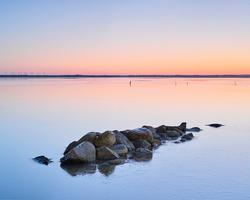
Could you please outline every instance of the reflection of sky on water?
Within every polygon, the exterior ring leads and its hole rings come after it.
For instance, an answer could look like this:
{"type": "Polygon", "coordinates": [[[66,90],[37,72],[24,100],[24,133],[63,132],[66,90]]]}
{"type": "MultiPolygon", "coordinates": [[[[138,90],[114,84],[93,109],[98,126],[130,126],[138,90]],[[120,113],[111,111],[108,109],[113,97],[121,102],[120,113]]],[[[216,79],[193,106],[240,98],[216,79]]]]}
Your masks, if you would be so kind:
{"type": "MultiPolygon", "coordinates": [[[[249,116],[250,112],[250,80],[244,79],[148,79],[143,80],[131,78],[133,86],[129,87],[129,79],[50,79],[38,80],[34,79],[14,80],[0,80],[0,117],[1,123],[0,130],[1,168],[0,198],[8,198],[80,198],[84,196],[90,199],[112,199],[116,198],[125,199],[129,198],[146,199],[154,198],[163,199],[167,198],[172,199],[246,199],[250,198],[248,190],[250,186],[250,152],[249,148],[250,136],[249,116]],[[204,131],[200,133],[196,133],[193,141],[177,145],[168,143],[162,146],[155,152],[152,160],[145,163],[139,163],[131,162],[116,166],[109,176],[103,175],[98,167],[94,173],[87,173],[83,176],[72,176],[60,167],[59,160],[67,144],[73,140],[80,138],[85,132],[133,128],[147,124],[157,126],[163,124],[176,125],[183,121],[187,121],[190,126],[200,126],[204,131]],[[50,166],[44,166],[32,162],[31,158],[43,154],[55,160],[50,166]],[[219,122],[227,125],[219,129],[214,129],[203,125],[214,122],[219,122]]],[[[100,169],[109,172],[105,167],[100,169]]]]}

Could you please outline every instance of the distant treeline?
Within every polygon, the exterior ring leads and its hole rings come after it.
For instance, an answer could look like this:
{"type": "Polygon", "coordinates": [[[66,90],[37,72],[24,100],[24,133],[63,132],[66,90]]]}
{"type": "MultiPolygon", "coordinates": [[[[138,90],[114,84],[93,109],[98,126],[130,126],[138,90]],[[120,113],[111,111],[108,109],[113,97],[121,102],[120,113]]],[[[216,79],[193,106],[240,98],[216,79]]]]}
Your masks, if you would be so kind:
{"type": "Polygon", "coordinates": [[[66,74],[62,75],[49,75],[40,74],[42,75],[36,74],[22,74],[6,75],[2,75],[4,74],[0,75],[0,78],[250,78],[250,74],[234,75],[233,74],[229,75],[84,75],[80,74],[70,75],[66,74]]]}

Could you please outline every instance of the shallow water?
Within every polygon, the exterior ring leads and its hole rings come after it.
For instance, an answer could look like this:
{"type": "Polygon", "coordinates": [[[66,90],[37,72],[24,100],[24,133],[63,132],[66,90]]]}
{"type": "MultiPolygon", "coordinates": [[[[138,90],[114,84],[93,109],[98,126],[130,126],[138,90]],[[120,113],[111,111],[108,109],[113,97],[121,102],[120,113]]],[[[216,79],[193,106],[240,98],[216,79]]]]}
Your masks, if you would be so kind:
{"type": "Polygon", "coordinates": [[[0,177],[0,199],[9,198],[26,199],[165,199],[177,200],[181,199],[224,200],[241,200],[250,199],[250,147],[250,125],[249,121],[250,111],[250,79],[166,79],[162,78],[146,79],[109,78],[105,79],[84,78],[86,79],[0,79],[0,150],[1,154],[0,177]],[[81,175],[73,176],[60,167],[59,159],[68,143],[79,138],[85,133],[91,131],[120,130],[139,127],[143,125],[177,125],[186,120],[189,127],[196,126],[202,127],[203,131],[195,134],[195,140],[181,144],[166,143],[154,152],[153,160],[146,162],[129,162],[123,165],[116,166],[113,172],[108,176],[92,168],[76,172],[81,175]],[[53,163],[48,166],[41,165],[34,162],[30,158],[43,154],[53,159],[53,163]],[[217,122],[227,125],[218,129],[211,128],[204,125],[217,122]],[[132,80],[131,88],[128,80],[132,80]]]}

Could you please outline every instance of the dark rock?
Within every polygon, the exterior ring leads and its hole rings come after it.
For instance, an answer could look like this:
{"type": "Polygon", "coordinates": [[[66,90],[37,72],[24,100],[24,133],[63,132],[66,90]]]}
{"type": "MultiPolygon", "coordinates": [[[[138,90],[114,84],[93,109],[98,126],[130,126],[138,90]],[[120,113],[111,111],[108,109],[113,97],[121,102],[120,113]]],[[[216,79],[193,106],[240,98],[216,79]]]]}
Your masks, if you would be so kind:
{"type": "Polygon", "coordinates": [[[198,127],[193,127],[191,128],[187,128],[186,131],[189,132],[199,132],[203,130],[198,127]]]}
{"type": "Polygon", "coordinates": [[[136,129],[124,131],[122,132],[128,139],[132,141],[141,140],[146,140],[151,143],[153,143],[153,135],[152,133],[149,129],[145,128],[138,128],[136,129]]]}
{"type": "Polygon", "coordinates": [[[78,141],[74,141],[70,143],[65,150],[63,154],[65,155],[66,154],[80,143],[76,142],[78,141]]]}
{"type": "Polygon", "coordinates": [[[96,149],[97,153],[96,155],[98,160],[109,160],[118,159],[119,157],[119,155],[114,151],[107,147],[103,146],[101,147],[96,149]]]}
{"type": "Polygon", "coordinates": [[[134,141],[133,143],[136,149],[139,148],[143,148],[151,150],[152,148],[151,144],[147,141],[145,140],[136,140],[138,141],[134,141]]]}
{"type": "Polygon", "coordinates": [[[83,175],[90,174],[94,174],[96,171],[96,164],[92,163],[76,163],[74,164],[61,164],[61,168],[63,169],[72,176],[83,175]]]}
{"type": "Polygon", "coordinates": [[[224,126],[224,125],[216,123],[211,124],[205,125],[208,126],[215,128],[218,128],[222,126],[224,126]]]}
{"type": "Polygon", "coordinates": [[[114,131],[116,138],[116,144],[122,144],[126,146],[129,152],[130,151],[134,151],[135,149],[135,148],[133,144],[125,135],[118,131],[114,131]]]}
{"type": "Polygon", "coordinates": [[[36,156],[38,157],[33,158],[33,160],[41,164],[47,165],[51,163],[52,161],[52,160],[44,156],[36,156]]]}
{"type": "Polygon", "coordinates": [[[162,143],[161,144],[161,140],[158,139],[154,139],[153,146],[153,148],[158,148],[162,143]]]}
{"type": "Polygon", "coordinates": [[[181,137],[181,141],[192,140],[194,136],[192,133],[187,133],[189,134],[186,134],[181,137]]]}
{"type": "Polygon", "coordinates": [[[119,156],[126,156],[128,152],[128,151],[127,147],[123,144],[118,144],[116,145],[112,146],[114,147],[110,147],[110,149],[117,153],[119,156]]]}
{"type": "Polygon", "coordinates": [[[113,159],[115,160],[106,161],[108,164],[113,165],[121,165],[125,163],[125,159],[113,159]]]}
{"type": "Polygon", "coordinates": [[[114,133],[115,132],[109,131],[107,131],[103,133],[96,139],[95,144],[96,147],[107,146],[107,147],[112,146],[114,145],[116,141],[116,137],[114,133]]]}
{"type": "Polygon", "coordinates": [[[147,149],[142,148],[138,148],[138,150],[137,148],[134,154],[134,157],[133,158],[137,161],[148,161],[152,159],[153,155],[152,151],[151,151],[147,149]]]}
{"type": "Polygon", "coordinates": [[[173,131],[181,133],[179,134],[182,135],[186,132],[186,122],[184,122],[182,123],[178,126],[168,126],[162,125],[156,128],[156,133],[164,133],[173,131]]]}
{"type": "Polygon", "coordinates": [[[68,163],[85,162],[92,162],[96,160],[96,151],[95,147],[92,143],[85,141],[83,142],[72,149],[66,154],[65,154],[63,158],[61,158],[61,162],[64,163],[68,163]]]}

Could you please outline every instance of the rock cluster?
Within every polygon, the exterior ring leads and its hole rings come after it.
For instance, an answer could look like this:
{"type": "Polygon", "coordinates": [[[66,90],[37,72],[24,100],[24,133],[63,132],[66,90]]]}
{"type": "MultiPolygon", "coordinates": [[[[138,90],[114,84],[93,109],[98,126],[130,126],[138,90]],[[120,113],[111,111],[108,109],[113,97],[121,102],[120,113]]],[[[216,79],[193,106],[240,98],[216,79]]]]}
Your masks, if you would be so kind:
{"type": "Polygon", "coordinates": [[[104,133],[92,132],[88,133],[81,138],[77,141],[71,142],[67,147],[64,152],[64,156],[60,160],[63,165],[69,164],[76,163],[100,163],[97,169],[101,168],[102,171],[106,171],[107,165],[115,165],[124,163],[124,160],[128,159],[133,159],[137,161],[146,161],[152,159],[154,149],[158,148],[162,144],[167,140],[170,140],[179,143],[187,141],[193,139],[193,134],[191,133],[186,134],[186,123],[184,122],[179,126],[168,126],[162,125],[155,128],[151,126],[143,126],[143,127],[130,130],[118,131],[105,131],[104,133]]]}

